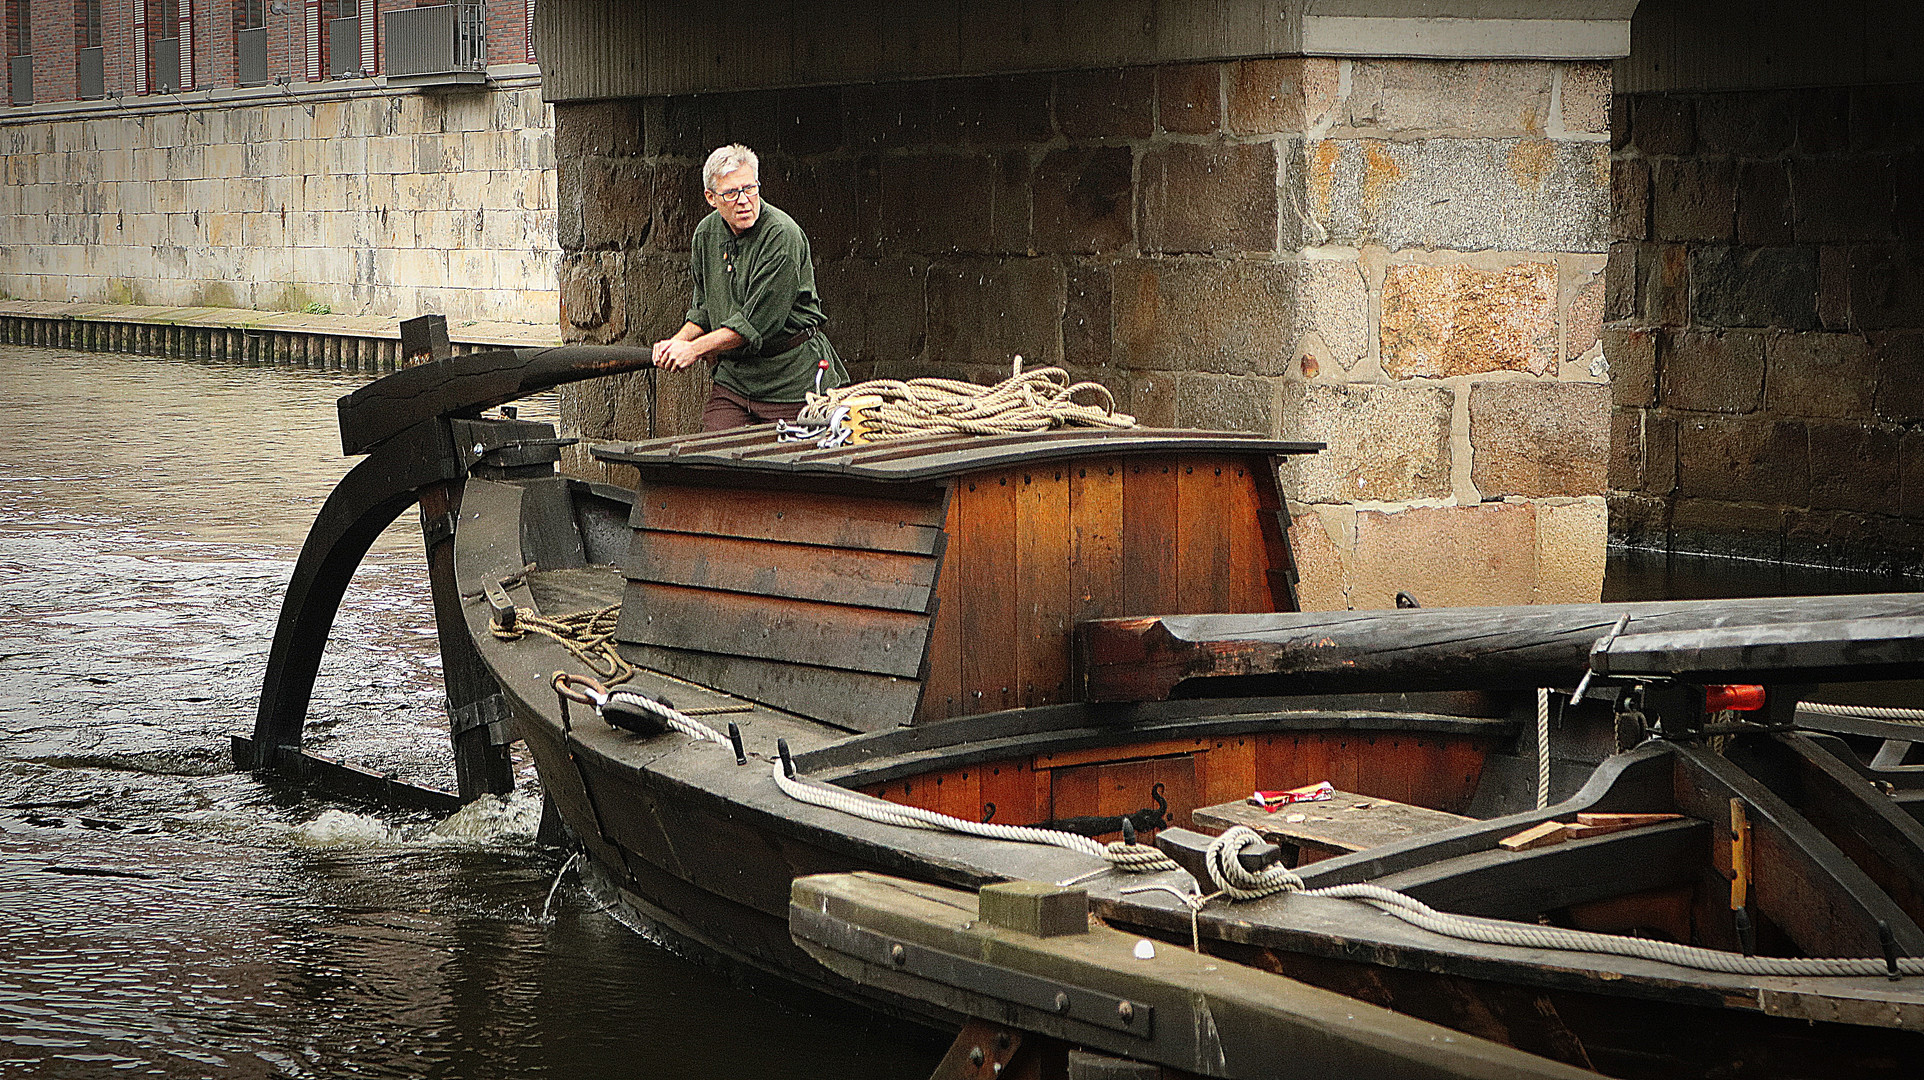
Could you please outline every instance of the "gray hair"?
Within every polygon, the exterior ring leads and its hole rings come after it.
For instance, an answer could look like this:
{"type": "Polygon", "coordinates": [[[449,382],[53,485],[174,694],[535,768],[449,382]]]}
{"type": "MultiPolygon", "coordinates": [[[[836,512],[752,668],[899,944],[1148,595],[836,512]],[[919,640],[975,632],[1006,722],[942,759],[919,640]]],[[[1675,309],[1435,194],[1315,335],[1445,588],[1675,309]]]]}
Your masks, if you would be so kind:
{"type": "Polygon", "coordinates": [[[708,157],[702,169],[702,179],[705,190],[714,191],[719,177],[746,166],[754,170],[757,180],[759,180],[759,159],[753,151],[741,144],[729,144],[716,149],[708,157]]]}

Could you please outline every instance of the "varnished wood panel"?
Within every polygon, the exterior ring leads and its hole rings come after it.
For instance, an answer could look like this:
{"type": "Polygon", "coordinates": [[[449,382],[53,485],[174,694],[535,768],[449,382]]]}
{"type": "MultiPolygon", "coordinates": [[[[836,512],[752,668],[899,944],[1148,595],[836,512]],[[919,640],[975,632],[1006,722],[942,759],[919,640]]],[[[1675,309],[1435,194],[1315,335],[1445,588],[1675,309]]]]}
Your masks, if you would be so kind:
{"type": "Polygon", "coordinates": [[[1176,471],[1176,504],[1173,522],[1176,553],[1176,606],[1180,612],[1232,612],[1230,601],[1232,535],[1240,530],[1237,523],[1253,519],[1255,511],[1248,487],[1234,482],[1233,466],[1225,462],[1205,460],[1181,462],[1176,471]],[[1232,470],[1225,483],[1224,468],[1232,470]]]}
{"type": "Polygon", "coordinates": [[[914,678],[919,676],[929,619],[917,614],[635,582],[629,583],[616,633],[620,641],[914,678]]]}
{"type": "Polygon", "coordinates": [[[1176,459],[1165,457],[1144,457],[1126,462],[1123,487],[1123,577],[1120,615],[1185,613],[1168,610],[1178,605],[1177,580],[1178,496],[1176,459]]]}
{"type": "Polygon", "coordinates": [[[639,486],[630,522],[634,528],[810,544],[849,549],[934,554],[942,524],[940,503],[841,495],[703,487],[644,481],[639,486]]]}
{"type": "Polygon", "coordinates": [[[667,672],[700,685],[723,688],[732,694],[852,730],[869,731],[897,726],[914,711],[921,685],[911,678],[776,661],[729,654],[718,654],[644,645],[623,644],[623,655],[647,668],[667,672]]]}
{"type": "Polygon", "coordinates": [[[1068,463],[1025,469],[1010,481],[1015,496],[1016,558],[1013,584],[1017,603],[1015,626],[1020,703],[1026,707],[1063,701],[1068,687],[1069,663],[1068,643],[1075,604],[1070,577],[1070,562],[1073,546],[1068,463]]]}
{"type": "Polygon", "coordinates": [[[948,557],[955,561],[960,637],[963,714],[1003,710],[1018,705],[1019,645],[1015,640],[1020,590],[1016,577],[1016,498],[1011,473],[1000,473],[960,479],[954,501],[959,504],[958,533],[948,557]]]}
{"type": "Polygon", "coordinates": [[[814,600],[919,613],[927,612],[932,602],[936,560],[930,556],[743,539],[687,533],[651,532],[632,549],[625,568],[628,578],[660,584],[707,588],[785,598],[814,600]]]}
{"type": "Polygon", "coordinates": [[[1119,610],[1122,573],[1122,479],[1124,464],[1118,457],[1076,463],[1070,477],[1071,549],[1071,590],[1076,603],[1075,619],[1101,618],[1119,610]]]}

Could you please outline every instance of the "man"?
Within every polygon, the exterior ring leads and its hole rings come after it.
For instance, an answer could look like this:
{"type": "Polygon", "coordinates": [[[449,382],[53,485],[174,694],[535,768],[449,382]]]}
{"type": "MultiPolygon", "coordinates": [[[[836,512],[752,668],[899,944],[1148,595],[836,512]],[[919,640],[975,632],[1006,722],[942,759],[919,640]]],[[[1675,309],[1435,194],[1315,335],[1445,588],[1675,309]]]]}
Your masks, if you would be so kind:
{"type": "Polygon", "coordinates": [[[732,144],[713,151],[702,168],[705,198],[714,211],[697,224],[692,243],[693,302],[678,333],[653,345],[653,363],[661,369],[683,370],[702,360],[714,365],[713,391],[703,410],[703,430],[710,431],[797,418],[809,390],[838,388],[849,380],[841,360],[820,328],[827,320],[816,290],[808,238],[791,216],[760,199],[758,157],[744,145],[732,144]]]}

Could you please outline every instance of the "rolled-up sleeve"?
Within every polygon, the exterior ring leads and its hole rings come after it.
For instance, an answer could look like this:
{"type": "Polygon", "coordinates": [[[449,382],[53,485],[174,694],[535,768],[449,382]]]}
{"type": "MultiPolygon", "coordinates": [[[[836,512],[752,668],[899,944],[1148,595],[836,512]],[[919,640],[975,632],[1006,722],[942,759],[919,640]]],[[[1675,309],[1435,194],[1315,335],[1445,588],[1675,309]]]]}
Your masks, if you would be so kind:
{"type": "Polygon", "coordinates": [[[747,352],[760,353],[767,341],[779,335],[794,308],[801,285],[798,254],[794,244],[778,244],[765,249],[749,269],[741,309],[720,325],[734,330],[745,339],[747,352]]]}
{"type": "Polygon", "coordinates": [[[685,322],[697,325],[705,331],[713,329],[713,324],[707,310],[707,295],[701,255],[698,250],[691,260],[691,275],[693,279],[693,295],[690,307],[685,315],[685,322]]]}

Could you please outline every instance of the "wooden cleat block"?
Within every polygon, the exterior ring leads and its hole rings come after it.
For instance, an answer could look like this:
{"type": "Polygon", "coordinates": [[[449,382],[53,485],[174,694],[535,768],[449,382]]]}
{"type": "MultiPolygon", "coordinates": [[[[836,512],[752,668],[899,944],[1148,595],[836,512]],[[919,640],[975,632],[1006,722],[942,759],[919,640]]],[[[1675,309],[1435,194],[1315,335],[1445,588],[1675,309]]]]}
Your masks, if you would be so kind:
{"type": "Polygon", "coordinates": [[[1047,882],[1013,881],[984,886],[979,892],[978,909],[981,920],[993,926],[1041,937],[1086,933],[1088,929],[1088,897],[1085,889],[1062,887],[1047,882]]]}

